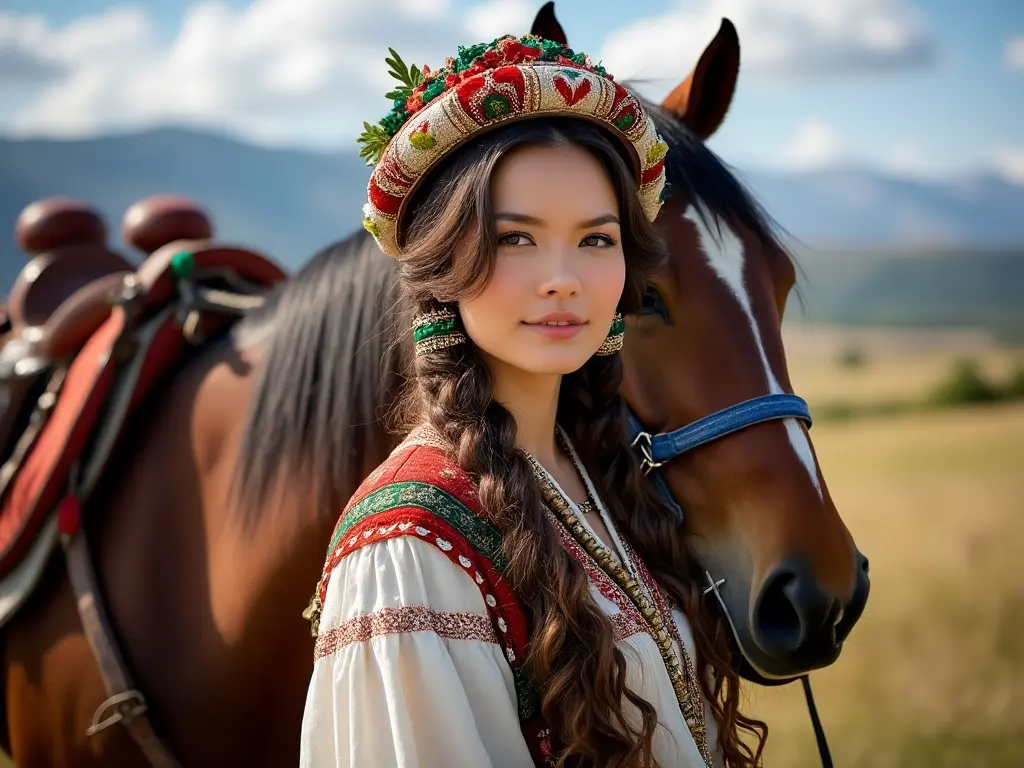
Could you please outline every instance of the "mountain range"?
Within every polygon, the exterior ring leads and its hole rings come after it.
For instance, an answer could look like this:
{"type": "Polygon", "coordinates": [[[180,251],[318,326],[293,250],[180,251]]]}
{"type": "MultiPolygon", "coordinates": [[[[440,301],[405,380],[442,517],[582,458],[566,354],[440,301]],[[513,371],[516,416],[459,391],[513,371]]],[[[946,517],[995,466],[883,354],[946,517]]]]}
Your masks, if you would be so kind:
{"type": "MultiPolygon", "coordinates": [[[[835,320],[838,305],[854,310],[868,298],[875,316],[942,323],[942,311],[923,318],[902,306],[905,298],[926,296],[937,278],[943,287],[938,294],[967,290],[972,307],[1010,300],[1009,313],[1024,325],[1024,303],[1024,187],[984,173],[948,182],[910,180],[854,167],[794,173],[739,169],[738,174],[795,245],[816,286],[809,293],[812,316],[835,320]],[[877,306],[879,296],[889,296],[887,307],[877,306]],[[813,311],[815,305],[832,307],[832,312],[813,311]]],[[[10,233],[20,209],[37,198],[69,194],[97,206],[105,215],[113,243],[120,244],[120,220],[131,204],[151,194],[172,193],[191,196],[212,211],[218,239],[250,245],[295,270],[318,249],[358,228],[368,170],[356,154],[269,148],[246,144],[226,136],[178,128],[162,128],[134,134],[73,141],[0,139],[0,226],[10,233]]],[[[10,235],[0,238],[0,282],[8,287],[24,263],[10,235]]]]}

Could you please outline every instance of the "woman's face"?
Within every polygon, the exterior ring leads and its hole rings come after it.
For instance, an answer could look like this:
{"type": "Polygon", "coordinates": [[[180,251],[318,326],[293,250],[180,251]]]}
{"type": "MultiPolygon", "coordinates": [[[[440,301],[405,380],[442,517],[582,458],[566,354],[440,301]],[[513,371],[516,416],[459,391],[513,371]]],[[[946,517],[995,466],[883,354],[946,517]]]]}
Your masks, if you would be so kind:
{"type": "Polygon", "coordinates": [[[603,165],[590,152],[573,145],[557,147],[521,147],[502,159],[492,175],[491,188],[498,248],[494,272],[482,293],[459,304],[465,330],[495,368],[502,364],[533,374],[568,374],[582,367],[605,340],[624,287],[625,270],[616,193],[603,165]]]}

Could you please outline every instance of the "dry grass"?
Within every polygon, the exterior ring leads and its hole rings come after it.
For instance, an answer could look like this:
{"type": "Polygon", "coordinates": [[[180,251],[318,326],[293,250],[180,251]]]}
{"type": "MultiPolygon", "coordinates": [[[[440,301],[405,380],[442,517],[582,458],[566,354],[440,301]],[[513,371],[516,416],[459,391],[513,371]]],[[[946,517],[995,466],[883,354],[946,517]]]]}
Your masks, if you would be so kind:
{"type": "MultiPolygon", "coordinates": [[[[832,495],[858,544],[872,562],[872,596],[860,625],[854,631],[840,660],[832,668],[816,673],[811,679],[837,766],[952,768],[962,766],[1024,766],[1024,445],[1024,404],[964,409],[815,426],[812,437],[832,495]]],[[[767,720],[771,729],[765,760],[768,768],[799,768],[816,765],[816,749],[800,687],[794,685],[779,689],[750,688],[750,712],[767,720]]],[[[857,390],[831,362],[809,358],[793,367],[798,392],[857,390]]],[[[870,372],[872,391],[883,397],[903,388],[910,395],[933,383],[918,370],[907,371],[894,362],[870,372]]],[[[934,351],[925,353],[940,376],[961,353],[934,351]]],[[[994,365],[1011,357],[989,352],[994,365]]]]}
{"type": "Polygon", "coordinates": [[[983,374],[997,381],[1005,380],[1016,366],[1024,366],[1024,349],[1000,349],[992,345],[984,334],[965,332],[896,332],[877,329],[800,329],[786,329],[785,340],[790,374],[795,390],[813,406],[840,402],[854,404],[913,400],[920,397],[949,375],[955,361],[962,358],[976,360],[983,374]],[[859,349],[866,354],[866,363],[860,368],[840,368],[836,362],[843,349],[859,349]]]}

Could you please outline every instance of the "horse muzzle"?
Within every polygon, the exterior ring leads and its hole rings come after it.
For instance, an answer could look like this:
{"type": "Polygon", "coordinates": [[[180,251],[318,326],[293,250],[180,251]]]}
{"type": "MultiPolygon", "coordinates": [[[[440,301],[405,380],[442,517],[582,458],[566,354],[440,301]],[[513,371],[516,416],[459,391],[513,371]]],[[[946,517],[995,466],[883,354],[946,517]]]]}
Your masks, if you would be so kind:
{"type": "Polygon", "coordinates": [[[870,589],[868,559],[858,552],[856,556],[855,586],[849,598],[842,600],[829,593],[820,586],[809,563],[800,557],[781,562],[764,578],[752,602],[746,627],[733,624],[740,651],[759,676],[770,682],[782,682],[832,664],[840,655],[844,642],[865,608],[870,589]]]}

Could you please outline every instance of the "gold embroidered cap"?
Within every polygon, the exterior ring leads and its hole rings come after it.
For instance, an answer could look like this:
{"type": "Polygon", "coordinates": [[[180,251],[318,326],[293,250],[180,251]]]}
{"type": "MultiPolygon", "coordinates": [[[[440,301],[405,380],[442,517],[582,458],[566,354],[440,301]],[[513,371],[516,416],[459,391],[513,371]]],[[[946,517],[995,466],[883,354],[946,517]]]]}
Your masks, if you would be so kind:
{"type": "Polygon", "coordinates": [[[393,109],[376,125],[364,124],[361,156],[374,166],[368,185],[368,201],[364,207],[363,224],[387,255],[397,256],[403,243],[402,220],[406,204],[428,172],[446,155],[475,136],[509,122],[551,116],[577,117],[603,126],[622,143],[631,159],[641,204],[647,217],[652,221],[660,210],[665,182],[664,158],[669,148],[657,133],[656,126],[637,99],[585,54],[575,52],[560,43],[529,35],[518,38],[508,35],[491,42],[463,48],[438,71],[406,65],[393,49],[386,62],[401,85],[386,96],[393,100],[393,109]]]}

